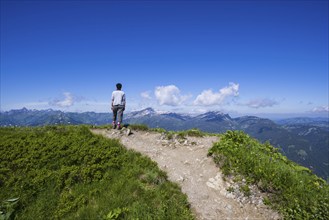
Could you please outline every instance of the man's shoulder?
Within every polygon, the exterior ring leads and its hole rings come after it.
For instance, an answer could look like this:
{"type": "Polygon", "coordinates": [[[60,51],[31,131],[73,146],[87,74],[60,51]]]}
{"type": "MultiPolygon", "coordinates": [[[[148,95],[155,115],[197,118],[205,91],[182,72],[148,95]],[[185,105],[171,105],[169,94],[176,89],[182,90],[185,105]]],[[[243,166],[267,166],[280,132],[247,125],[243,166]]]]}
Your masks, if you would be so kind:
{"type": "Polygon", "coordinates": [[[124,91],[120,90],[115,90],[111,93],[114,94],[125,94],[124,91]]]}

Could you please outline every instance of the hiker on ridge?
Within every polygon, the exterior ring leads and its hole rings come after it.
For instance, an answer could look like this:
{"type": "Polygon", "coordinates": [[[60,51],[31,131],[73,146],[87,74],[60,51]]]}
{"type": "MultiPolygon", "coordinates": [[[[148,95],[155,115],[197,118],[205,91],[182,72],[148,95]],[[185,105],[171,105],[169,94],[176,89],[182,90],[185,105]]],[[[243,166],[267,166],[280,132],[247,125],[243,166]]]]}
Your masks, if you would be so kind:
{"type": "Polygon", "coordinates": [[[121,129],[121,125],[123,116],[123,111],[125,110],[125,106],[126,102],[125,95],[124,91],[120,90],[122,89],[122,85],[121,83],[117,83],[116,86],[116,90],[112,92],[111,103],[111,108],[113,112],[113,121],[112,123],[113,129],[118,128],[116,129],[121,129]],[[117,119],[117,117],[118,118],[118,122],[117,119]],[[117,121],[117,124],[116,122],[117,121]]]}

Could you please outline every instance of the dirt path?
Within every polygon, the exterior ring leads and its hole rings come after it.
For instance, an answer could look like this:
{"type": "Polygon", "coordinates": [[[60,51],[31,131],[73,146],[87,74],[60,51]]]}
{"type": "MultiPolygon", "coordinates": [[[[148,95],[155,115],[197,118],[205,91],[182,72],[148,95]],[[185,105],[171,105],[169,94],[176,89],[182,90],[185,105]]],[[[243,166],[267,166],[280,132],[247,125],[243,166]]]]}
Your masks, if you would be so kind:
{"type": "Polygon", "coordinates": [[[92,132],[101,134],[109,138],[118,138],[127,148],[136,150],[148,156],[157,163],[160,168],[167,172],[169,180],[178,183],[181,187],[183,192],[187,195],[193,211],[199,220],[210,219],[214,220],[221,219],[278,219],[280,215],[264,206],[261,194],[255,190],[249,198],[244,196],[235,190],[235,192],[228,192],[227,188],[235,189],[239,188],[231,181],[223,181],[221,172],[210,157],[207,157],[208,148],[211,148],[214,142],[218,141],[218,137],[188,137],[184,140],[179,140],[175,139],[169,140],[165,138],[163,134],[153,132],[135,131],[128,136],[125,131],[99,129],[92,132]]]}

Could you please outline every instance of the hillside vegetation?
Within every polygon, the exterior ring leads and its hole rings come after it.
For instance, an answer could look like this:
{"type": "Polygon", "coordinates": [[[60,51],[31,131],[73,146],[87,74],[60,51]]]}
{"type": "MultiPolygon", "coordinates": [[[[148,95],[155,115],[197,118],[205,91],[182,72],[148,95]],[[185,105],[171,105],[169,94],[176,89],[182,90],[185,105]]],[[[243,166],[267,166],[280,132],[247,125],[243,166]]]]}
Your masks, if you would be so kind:
{"type": "MultiPolygon", "coordinates": [[[[0,128],[0,219],[154,219],[194,219],[186,197],[177,185],[168,181],[166,173],[160,170],[150,159],[122,146],[118,140],[105,138],[91,133],[88,126],[45,126],[47,127],[7,128],[0,128]]],[[[278,149],[267,143],[263,144],[241,131],[228,131],[220,136],[220,140],[210,149],[209,153],[227,177],[241,183],[240,190],[244,192],[245,196],[250,196],[249,184],[254,184],[269,195],[263,202],[280,211],[286,219],[329,219],[329,185],[322,179],[313,174],[310,170],[291,161],[281,154],[278,149]]],[[[154,129],[154,131],[163,132],[169,140],[173,136],[202,136],[206,134],[194,129],[180,132],[168,132],[163,129],[154,129]]],[[[138,125],[131,125],[131,129],[148,130],[148,126],[138,125]]]]}
{"type": "Polygon", "coordinates": [[[47,127],[23,128],[0,128],[0,219],[116,219],[120,218],[129,219],[193,219],[186,196],[182,194],[178,186],[168,181],[165,173],[160,170],[154,162],[138,153],[126,149],[116,140],[111,140],[92,134],[86,126],[48,126],[47,127]]]}
{"type": "Polygon", "coordinates": [[[265,203],[277,209],[284,215],[285,219],[329,219],[329,185],[322,179],[311,173],[309,169],[301,166],[289,160],[268,143],[262,144],[244,133],[240,131],[228,131],[220,137],[220,141],[215,144],[209,151],[209,155],[212,155],[215,161],[221,168],[224,174],[228,176],[233,176],[235,181],[241,181],[244,177],[246,184],[241,187],[247,196],[249,191],[248,184],[255,184],[263,191],[269,193],[269,197],[264,200],[265,203]]]}

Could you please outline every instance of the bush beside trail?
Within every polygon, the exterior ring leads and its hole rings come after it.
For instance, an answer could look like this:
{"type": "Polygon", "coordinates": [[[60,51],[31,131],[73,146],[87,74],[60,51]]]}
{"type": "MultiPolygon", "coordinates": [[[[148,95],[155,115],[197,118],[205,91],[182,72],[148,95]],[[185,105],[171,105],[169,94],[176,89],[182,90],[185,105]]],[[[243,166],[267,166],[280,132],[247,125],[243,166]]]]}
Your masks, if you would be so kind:
{"type": "MultiPolygon", "coordinates": [[[[223,172],[227,176],[237,176],[241,175],[251,184],[256,184],[262,190],[269,193],[269,198],[265,199],[265,203],[269,204],[280,211],[286,219],[329,219],[329,185],[322,179],[313,174],[310,170],[291,161],[281,154],[278,149],[267,143],[262,144],[241,131],[228,131],[220,137],[220,141],[213,146],[209,151],[209,155],[212,155],[215,161],[220,167],[223,172]]],[[[243,186],[246,188],[249,186],[243,186]]]]}
{"type": "Polygon", "coordinates": [[[91,133],[88,127],[82,126],[46,126],[48,127],[22,128],[0,128],[0,219],[115,219],[119,218],[132,219],[193,219],[186,196],[182,194],[178,185],[168,181],[165,173],[158,168],[156,164],[146,157],[131,150],[125,149],[118,140],[108,139],[91,133]]]}

